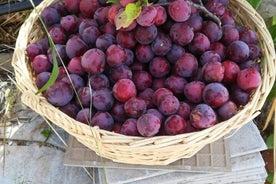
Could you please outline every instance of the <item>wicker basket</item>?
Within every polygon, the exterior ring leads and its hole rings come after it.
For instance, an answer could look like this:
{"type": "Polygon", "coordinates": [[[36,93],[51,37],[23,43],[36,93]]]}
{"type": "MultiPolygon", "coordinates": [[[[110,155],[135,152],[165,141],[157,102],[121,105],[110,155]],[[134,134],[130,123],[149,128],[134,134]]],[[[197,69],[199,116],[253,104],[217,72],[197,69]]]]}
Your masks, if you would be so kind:
{"type": "MultiPolygon", "coordinates": [[[[38,20],[37,12],[33,11],[22,26],[17,41],[12,63],[14,67],[18,86],[22,92],[22,101],[33,110],[44,116],[76,138],[82,143],[102,157],[110,159],[116,162],[134,164],[157,165],[166,165],[182,158],[187,158],[192,156],[207,144],[213,142],[227,134],[231,131],[239,128],[246,123],[255,118],[259,114],[269,92],[274,84],[276,67],[274,45],[271,37],[262,18],[245,0],[230,0],[229,5],[237,22],[250,28],[256,31],[258,35],[263,55],[262,76],[263,81],[261,85],[252,96],[250,102],[236,115],[230,119],[205,130],[193,133],[189,133],[173,136],[160,136],[149,138],[126,136],[102,130],[97,127],[92,127],[78,122],[66,115],[50,104],[46,100],[43,96],[34,94],[37,90],[34,76],[28,63],[28,59],[26,58],[25,51],[27,44],[35,42],[43,36],[43,32],[38,20]]],[[[45,0],[37,7],[37,11],[40,12],[46,7],[58,1],[52,0],[45,0]]]]}

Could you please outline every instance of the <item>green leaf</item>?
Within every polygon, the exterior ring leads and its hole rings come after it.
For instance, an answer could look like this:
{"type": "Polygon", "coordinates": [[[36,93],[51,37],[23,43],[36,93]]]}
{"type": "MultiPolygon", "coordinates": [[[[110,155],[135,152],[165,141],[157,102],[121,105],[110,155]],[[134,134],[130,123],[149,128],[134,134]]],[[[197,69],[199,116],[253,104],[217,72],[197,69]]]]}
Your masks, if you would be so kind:
{"type": "Polygon", "coordinates": [[[254,9],[258,9],[260,6],[262,2],[262,0],[247,0],[251,5],[254,9]]]}
{"type": "Polygon", "coordinates": [[[52,53],[53,61],[53,66],[51,74],[49,79],[46,84],[39,89],[35,94],[37,94],[41,93],[47,89],[54,84],[58,76],[59,72],[58,63],[56,57],[56,51],[55,46],[50,36],[48,34],[48,38],[50,45],[52,53]]]}
{"type": "Polygon", "coordinates": [[[266,180],[268,182],[272,184],[274,179],[274,173],[273,172],[269,172],[267,177],[266,180]]]}
{"type": "MultiPolygon", "coordinates": [[[[152,5],[154,3],[149,3],[148,0],[140,0],[141,4],[146,4],[148,6],[152,5]]],[[[139,2],[139,1],[138,0],[138,2],[139,2]]]]}
{"type": "Polygon", "coordinates": [[[107,3],[109,3],[120,4],[120,1],[118,0],[108,0],[107,3]]]}
{"type": "Polygon", "coordinates": [[[272,26],[269,28],[269,31],[271,35],[275,45],[276,43],[276,24],[272,26]]]}
{"type": "Polygon", "coordinates": [[[275,82],[267,98],[268,100],[272,100],[272,99],[276,98],[276,84],[275,82]]]}
{"type": "Polygon", "coordinates": [[[51,130],[47,128],[48,129],[43,129],[41,132],[41,133],[47,140],[49,138],[51,134],[51,130]]]}
{"type": "Polygon", "coordinates": [[[269,26],[273,26],[276,25],[276,16],[272,16],[271,19],[271,25],[269,26]]]}
{"type": "Polygon", "coordinates": [[[140,15],[142,7],[141,6],[141,5],[133,3],[129,3],[125,8],[125,10],[115,19],[115,23],[116,27],[117,30],[121,28],[126,28],[140,15]]]}
{"type": "Polygon", "coordinates": [[[272,149],[274,146],[274,134],[271,134],[267,137],[266,141],[265,141],[268,148],[268,149],[272,149]]]}

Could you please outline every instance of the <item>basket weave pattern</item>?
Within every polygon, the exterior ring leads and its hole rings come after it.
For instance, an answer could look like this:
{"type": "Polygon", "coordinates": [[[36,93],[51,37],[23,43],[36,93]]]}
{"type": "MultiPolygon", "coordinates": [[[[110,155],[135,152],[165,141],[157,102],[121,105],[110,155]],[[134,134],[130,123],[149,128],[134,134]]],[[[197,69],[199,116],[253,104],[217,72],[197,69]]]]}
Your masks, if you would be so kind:
{"type": "Polygon", "coordinates": [[[275,81],[276,66],[274,46],[272,39],[261,16],[244,0],[229,0],[229,6],[237,22],[250,28],[256,31],[258,35],[263,55],[262,62],[262,84],[255,92],[248,104],[240,110],[238,114],[226,121],[220,123],[210,128],[194,133],[189,133],[173,136],[160,136],[149,138],[126,136],[102,130],[97,127],[91,127],[76,121],[60,111],[46,101],[42,95],[34,95],[37,90],[35,82],[35,76],[26,57],[25,50],[28,44],[38,41],[43,35],[43,30],[39,23],[37,12],[41,12],[46,7],[58,1],[44,0],[29,17],[21,27],[17,41],[12,63],[15,70],[17,83],[19,88],[22,92],[22,102],[41,115],[47,118],[62,128],[100,156],[110,159],[117,162],[135,164],[158,165],[165,165],[182,158],[187,158],[192,156],[207,144],[213,142],[229,133],[231,131],[239,128],[246,123],[258,116],[267,96],[275,81]]]}

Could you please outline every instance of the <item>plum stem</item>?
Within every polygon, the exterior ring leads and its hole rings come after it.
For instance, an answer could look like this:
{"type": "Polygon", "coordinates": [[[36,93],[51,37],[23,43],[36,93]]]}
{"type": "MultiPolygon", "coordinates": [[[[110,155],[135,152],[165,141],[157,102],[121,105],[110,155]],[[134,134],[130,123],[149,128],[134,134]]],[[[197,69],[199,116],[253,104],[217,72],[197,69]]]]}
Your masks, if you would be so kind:
{"type": "MultiPolygon", "coordinates": [[[[194,7],[204,13],[205,16],[210,18],[211,19],[221,28],[221,22],[219,18],[214,14],[212,13],[203,5],[202,0],[199,0],[199,3],[195,3],[189,0],[185,0],[189,5],[194,7]]],[[[170,4],[170,2],[166,2],[168,1],[164,2],[159,2],[154,5],[157,5],[166,6],[170,4]]]]}

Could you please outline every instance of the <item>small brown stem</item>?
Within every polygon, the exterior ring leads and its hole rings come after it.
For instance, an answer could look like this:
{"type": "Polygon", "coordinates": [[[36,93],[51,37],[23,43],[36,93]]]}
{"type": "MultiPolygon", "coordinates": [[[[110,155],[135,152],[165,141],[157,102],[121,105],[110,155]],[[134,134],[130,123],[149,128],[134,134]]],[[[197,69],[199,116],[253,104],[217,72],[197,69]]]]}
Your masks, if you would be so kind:
{"type": "MultiPolygon", "coordinates": [[[[208,10],[203,4],[201,0],[200,0],[198,4],[193,2],[189,0],[185,0],[189,5],[194,7],[200,11],[204,13],[205,16],[210,18],[211,19],[220,27],[221,27],[221,22],[219,18],[208,10]]],[[[170,4],[170,2],[161,2],[159,3],[159,2],[154,5],[166,6],[170,4]]]]}
{"type": "Polygon", "coordinates": [[[206,8],[203,4],[201,0],[199,2],[199,4],[197,4],[189,0],[186,0],[186,1],[189,5],[194,7],[203,12],[205,16],[209,17],[211,19],[217,24],[218,24],[220,28],[221,26],[221,22],[219,18],[214,14],[212,13],[207,9],[206,8]]]}

